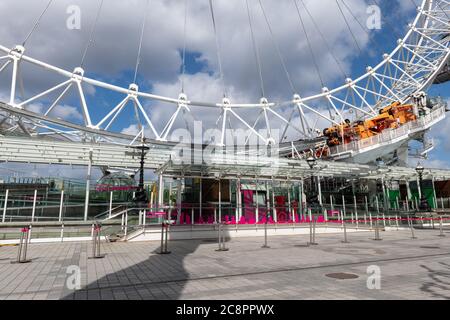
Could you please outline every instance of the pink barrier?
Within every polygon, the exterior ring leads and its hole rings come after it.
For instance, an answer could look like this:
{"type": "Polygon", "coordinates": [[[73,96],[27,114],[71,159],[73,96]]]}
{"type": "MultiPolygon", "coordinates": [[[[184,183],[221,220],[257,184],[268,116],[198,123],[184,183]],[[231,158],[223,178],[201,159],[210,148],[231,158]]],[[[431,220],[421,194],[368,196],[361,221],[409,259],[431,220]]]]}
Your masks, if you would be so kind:
{"type": "Polygon", "coordinates": [[[338,217],[340,213],[340,211],[336,210],[327,210],[327,213],[328,215],[333,217],[337,215],[338,217]]]}
{"type": "Polygon", "coordinates": [[[166,213],[164,212],[147,212],[146,214],[147,218],[154,218],[164,216],[166,216],[166,213]]]}

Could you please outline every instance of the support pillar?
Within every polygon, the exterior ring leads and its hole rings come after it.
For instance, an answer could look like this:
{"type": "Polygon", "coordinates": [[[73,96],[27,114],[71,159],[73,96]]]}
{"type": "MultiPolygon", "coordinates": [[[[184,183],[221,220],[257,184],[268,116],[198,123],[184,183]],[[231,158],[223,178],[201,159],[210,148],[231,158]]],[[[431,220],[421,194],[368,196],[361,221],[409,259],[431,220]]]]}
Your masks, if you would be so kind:
{"type": "Polygon", "coordinates": [[[299,216],[304,219],[304,209],[305,209],[303,205],[303,201],[304,187],[303,179],[302,179],[299,184],[299,216]]]}
{"type": "Polygon", "coordinates": [[[219,221],[217,222],[221,223],[222,221],[222,202],[221,200],[222,196],[221,183],[221,179],[219,178],[219,208],[219,214],[218,219],[219,221]]]}
{"type": "MultiPolygon", "coordinates": [[[[154,206],[154,191],[151,191],[150,196],[150,202],[149,200],[150,204],[149,202],[150,206],[150,212],[153,212],[153,210],[152,210],[154,206]]],[[[153,190],[153,187],[152,188],[153,190]]]]}
{"type": "Polygon", "coordinates": [[[182,187],[183,179],[185,178],[180,178],[178,182],[177,189],[177,216],[176,223],[179,224],[180,224],[181,218],[181,208],[182,192],[182,187]]]}
{"type": "Polygon", "coordinates": [[[259,207],[258,196],[258,192],[259,184],[257,179],[256,181],[256,198],[255,215],[255,221],[257,225],[259,221],[259,207]]]}
{"type": "Polygon", "coordinates": [[[142,212],[143,216],[143,220],[142,223],[145,231],[146,222],[147,214],[147,213],[146,209],[143,209],[142,212]]]}
{"type": "Polygon", "coordinates": [[[423,198],[422,197],[422,186],[421,186],[419,178],[417,176],[416,181],[418,189],[419,199],[423,198]]]}
{"type": "Polygon", "coordinates": [[[10,105],[14,105],[15,104],[16,86],[17,81],[18,65],[18,59],[19,58],[15,57],[13,59],[13,64],[12,79],[11,83],[10,100],[10,105]]]}
{"type": "Polygon", "coordinates": [[[158,202],[157,207],[158,205],[157,211],[158,211],[162,210],[164,203],[164,183],[163,176],[161,173],[158,178],[158,202]]]}
{"type": "Polygon", "coordinates": [[[93,153],[92,148],[89,152],[89,159],[87,176],[86,181],[86,187],[85,200],[84,217],[84,221],[87,221],[88,217],[89,207],[90,185],[90,182],[92,170],[92,157],[93,153]]]}
{"type": "Polygon", "coordinates": [[[168,216],[168,220],[171,220],[172,218],[172,195],[173,179],[170,179],[169,182],[169,194],[168,201],[169,205],[168,216]]]}
{"type": "Polygon", "coordinates": [[[409,211],[410,206],[409,202],[412,197],[410,186],[410,182],[407,180],[405,180],[406,184],[407,192],[406,202],[407,206],[406,206],[407,208],[408,213],[409,211]]]}
{"type": "Polygon", "coordinates": [[[272,179],[272,202],[273,210],[274,220],[276,224],[278,221],[277,213],[276,209],[275,196],[275,191],[274,182],[272,179]]]}
{"type": "MultiPolygon", "coordinates": [[[[369,216],[369,205],[367,196],[365,196],[365,214],[366,212],[365,220],[364,224],[367,224],[367,216],[369,216]]],[[[370,222],[371,224],[371,221],[370,222]]]]}
{"type": "Polygon", "coordinates": [[[37,195],[37,190],[34,190],[34,196],[33,200],[32,213],[31,222],[34,222],[35,216],[36,207],[37,195]]]}
{"type": "Polygon", "coordinates": [[[59,216],[59,220],[57,221],[61,222],[62,220],[63,207],[64,199],[64,190],[62,190],[61,193],[60,201],[59,216]]]}
{"type": "Polygon", "coordinates": [[[384,178],[381,179],[382,184],[383,198],[384,210],[385,212],[389,211],[388,200],[388,195],[387,195],[385,183],[384,178]]]}
{"type": "Polygon", "coordinates": [[[321,177],[319,176],[317,176],[318,193],[318,198],[320,206],[324,205],[323,204],[322,197],[321,180],[321,177]]]}
{"type": "Polygon", "coordinates": [[[288,202],[288,211],[291,218],[291,220],[295,222],[295,218],[293,212],[291,204],[291,186],[289,184],[289,181],[285,182],[288,184],[287,188],[288,194],[287,200],[288,202]]]}
{"type": "Polygon", "coordinates": [[[433,205],[434,203],[433,207],[435,207],[432,209],[436,209],[438,208],[436,192],[435,185],[435,178],[436,177],[432,176],[432,180],[433,196],[433,205]]]}
{"type": "Polygon", "coordinates": [[[342,199],[343,213],[344,219],[346,216],[346,210],[345,197],[346,196],[342,195],[342,199]]]}
{"type": "Polygon", "coordinates": [[[7,206],[9,194],[9,189],[7,189],[5,195],[5,199],[3,211],[2,222],[3,223],[5,222],[6,216],[7,206]]]}
{"type": "Polygon", "coordinates": [[[376,197],[376,207],[377,213],[379,216],[380,212],[379,203],[378,194],[376,197]]]}
{"type": "Polygon", "coordinates": [[[109,210],[109,217],[110,219],[112,215],[112,211],[113,197],[113,191],[111,191],[110,194],[109,210]]]}
{"type": "Polygon", "coordinates": [[[202,177],[200,177],[200,181],[199,185],[200,189],[199,198],[199,221],[201,216],[202,218],[202,201],[203,203],[202,194],[202,188],[203,184],[202,180],[203,181],[202,177]]]}
{"type": "Polygon", "coordinates": [[[240,219],[240,208],[241,190],[241,182],[239,178],[236,181],[236,211],[235,215],[236,219],[236,223],[239,223],[240,219]]]}
{"type": "Polygon", "coordinates": [[[268,224],[268,220],[270,212],[270,198],[268,186],[268,182],[266,180],[265,184],[266,194],[266,220],[268,224]]]}

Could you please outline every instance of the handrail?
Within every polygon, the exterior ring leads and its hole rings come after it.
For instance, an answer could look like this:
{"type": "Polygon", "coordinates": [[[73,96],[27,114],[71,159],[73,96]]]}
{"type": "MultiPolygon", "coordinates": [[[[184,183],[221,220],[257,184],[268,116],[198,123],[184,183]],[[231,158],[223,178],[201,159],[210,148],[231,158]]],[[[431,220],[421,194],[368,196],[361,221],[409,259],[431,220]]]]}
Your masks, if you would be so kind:
{"type": "Polygon", "coordinates": [[[110,209],[107,210],[95,216],[94,216],[93,220],[99,220],[103,217],[105,217],[109,218],[111,212],[111,216],[117,214],[115,213],[114,213],[117,209],[126,207],[126,205],[122,204],[120,205],[115,207],[110,210],[110,209]]]}
{"type": "Polygon", "coordinates": [[[332,157],[343,153],[352,152],[359,152],[364,149],[371,147],[378,144],[386,143],[390,143],[395,140],[406,136],[418,129],[426,129],[426,126],[445,115],[446,110],[445,105],[442,105],[432,111],[428,114],[416,120],[403,125],[396,129],[388,129],[379,134],[372,137],[351,142],[346,144],[340,145],[330,148],[330,153],[332,157]]]}

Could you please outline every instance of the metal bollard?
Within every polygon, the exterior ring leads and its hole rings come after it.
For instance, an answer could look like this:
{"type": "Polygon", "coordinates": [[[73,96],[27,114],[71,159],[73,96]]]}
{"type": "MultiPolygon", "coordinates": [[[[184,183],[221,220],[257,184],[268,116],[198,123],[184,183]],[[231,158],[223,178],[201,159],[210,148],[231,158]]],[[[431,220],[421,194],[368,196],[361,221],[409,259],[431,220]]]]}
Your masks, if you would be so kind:
{"type": "Polygon", "coordinates": [[[440,232],[439,237],[445,237],[445,235],[443,231],[443,219],[441,216],[440,221],[440,232]]]}
{"type": "Polygon", "coordinates": [[[97,234],[97,243],[96,250],[97,248],[96,254],[96,258],[102,258],[105,256],[101,255],[101,227],[102,226],[98,225],[97,234]]]}
{"type": "Polygon", "coordinates": [[[347,234],[346,223],[343,224],[344,240],[343,239],[342,243],[349,243],[348,239],[347,238],[347,234]]]}
{"type": "Polygon", "coordinates": [[[160,253],[162,253],[164,245],[164,222],[162,222],[161,225],[161,240],[160,249],[160,253]]]}
{"type": "Polygon", "coordinates": [[[270,248],[270,246],[268,246],[267,228],[267,219],[264,225],[264,246],[263,244],[262,248],[270,248]]]}
{"type": "Polygon", "coordinates": [[[415,235],[414,229],[412,221],[411,221],[409,216],[407,217],[408,221],[408,225],[410,226],[411,234],[411,239],[417,239],[417,237],[415,235]]]}
{"type": "Polygon", "coordinates": [[[310,243],[309,241],[308,245],[318,245],[315,240],[316,224],[317,219],[314,219],[314,216],[312,220],[310,223],[310,243]]]}
{"type": "Polygon", "coordinates": [[[375,231],[375,238],[372,240],[376,241],[380,241],[383,239],[380,236],[379,225],[379,221],[378,216],[376,220],[375,231]]]}
{"type": "Polygon", "coordinates": [[[317,219],[318,218],[314,219],[313,224],[313,245],[317,245],[316,240],[316,227],[317,219]]]}
{"type": "Polygon", "coordinates": [[[219,223],[218,234],[218,244],[219,248],[214,251],[216,251],[220,252],[229,251],[229,249],[225,247],[225,244],[223,230],[223,224],[221,223],[219,223]]]}
{"type": "Polygon", "coordinates": [[[171,252],[172,251],[168,251],[168,231],[169,225],[168,221],[163,221],[161,227],[162,225],[161,234],[161,239],[160,252],[157,254],[170,254],[171,252]]]}
{"type": "Polygon", "coordinates": [[[309,224],[309,238],[310,238],[309,242],[307,242],[308,247],[313,241],[312,238],[312,220],[310,217],[309,224]]]}
{"type": "Polygon", "coordinates": [[[166,224],[165,233],[165,251],[168,255],[170,252],[169,250],[168,252],[168,235],[169,235],[168,231],[170,227],[170,223],[166,224]]]}
{"type": "Polygon", "coordinates": [[[97,239],[96,232],[97,232],[95,227],[94,226],[91,233],[92,243],[92,254],[91,258],[95,258],[96,252],[97,239]]]}
{"type": "Polygon", "coordinates": [[[91,259],[100,259],[105,257],[106,256],[101,254],[101,227],[99,224],[95,224],[94,226],[92,238],[92,256],[88,258],[91,259]]]}
{"type": "Polygon", "coordinates": [[[17,263],[27,263],[31,262],[31,259],[27,259],[27,256],[28,244],[30,240],[29,237],[29,231],[30,231],[29,227],[25,227],[21,229],[21,234],[19,244],[17,259],[18,260],[14,261],[10,262],[14,264],[17,263]]]}

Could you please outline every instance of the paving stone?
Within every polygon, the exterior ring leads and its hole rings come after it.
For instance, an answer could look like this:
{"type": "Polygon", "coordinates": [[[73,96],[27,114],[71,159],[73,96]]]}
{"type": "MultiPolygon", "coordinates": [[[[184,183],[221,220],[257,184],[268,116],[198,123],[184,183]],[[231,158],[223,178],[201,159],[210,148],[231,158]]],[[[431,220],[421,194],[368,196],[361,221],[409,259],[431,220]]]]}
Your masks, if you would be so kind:
{"type": "Polygon", "coordinates": [[[319,235],[319,246],[309,247],[297,247],[298,243],[306,243],[308,236],[269,237],[270,250],[260,250],[262,238],[240,238],[227,241],[228,252],[215,252],[216,244],[199,241],[173,241],[169,243],[172,255],[159,255],[150,253],[158,249],[158,242],[134,243],[108,243],[101,246],[106,258],[93,260],[87,258],[90,254],[90,244],[70,242],[66,243],[32,244],[29,248],[30,256],[37,258],[31,263],[24,265],[12,265],[17,249],[13,247],[0,248],[0,299],[106,299],[256,299],[260,300],[285,299],[450,299],[450,243],[436,236],[436,230],[421,230],[419,239],[411,241],[409,231],[383,232],[383,241],[377,242],[371,240],[374,234],[365,232],[349,234],[350,244],[341,244],[342,234],[319,235]],[[368,266],[379,266],[381,273],[381,290],[371,290],[367,289],[368,266]],[[67,271],[68,266],[79,266],[81,287],[77,292],[66,287],[70,276],[67,271]],[[351,280],[338,280],[325,277],[330,273],[355,273],[359,278],[351,280]]]}

